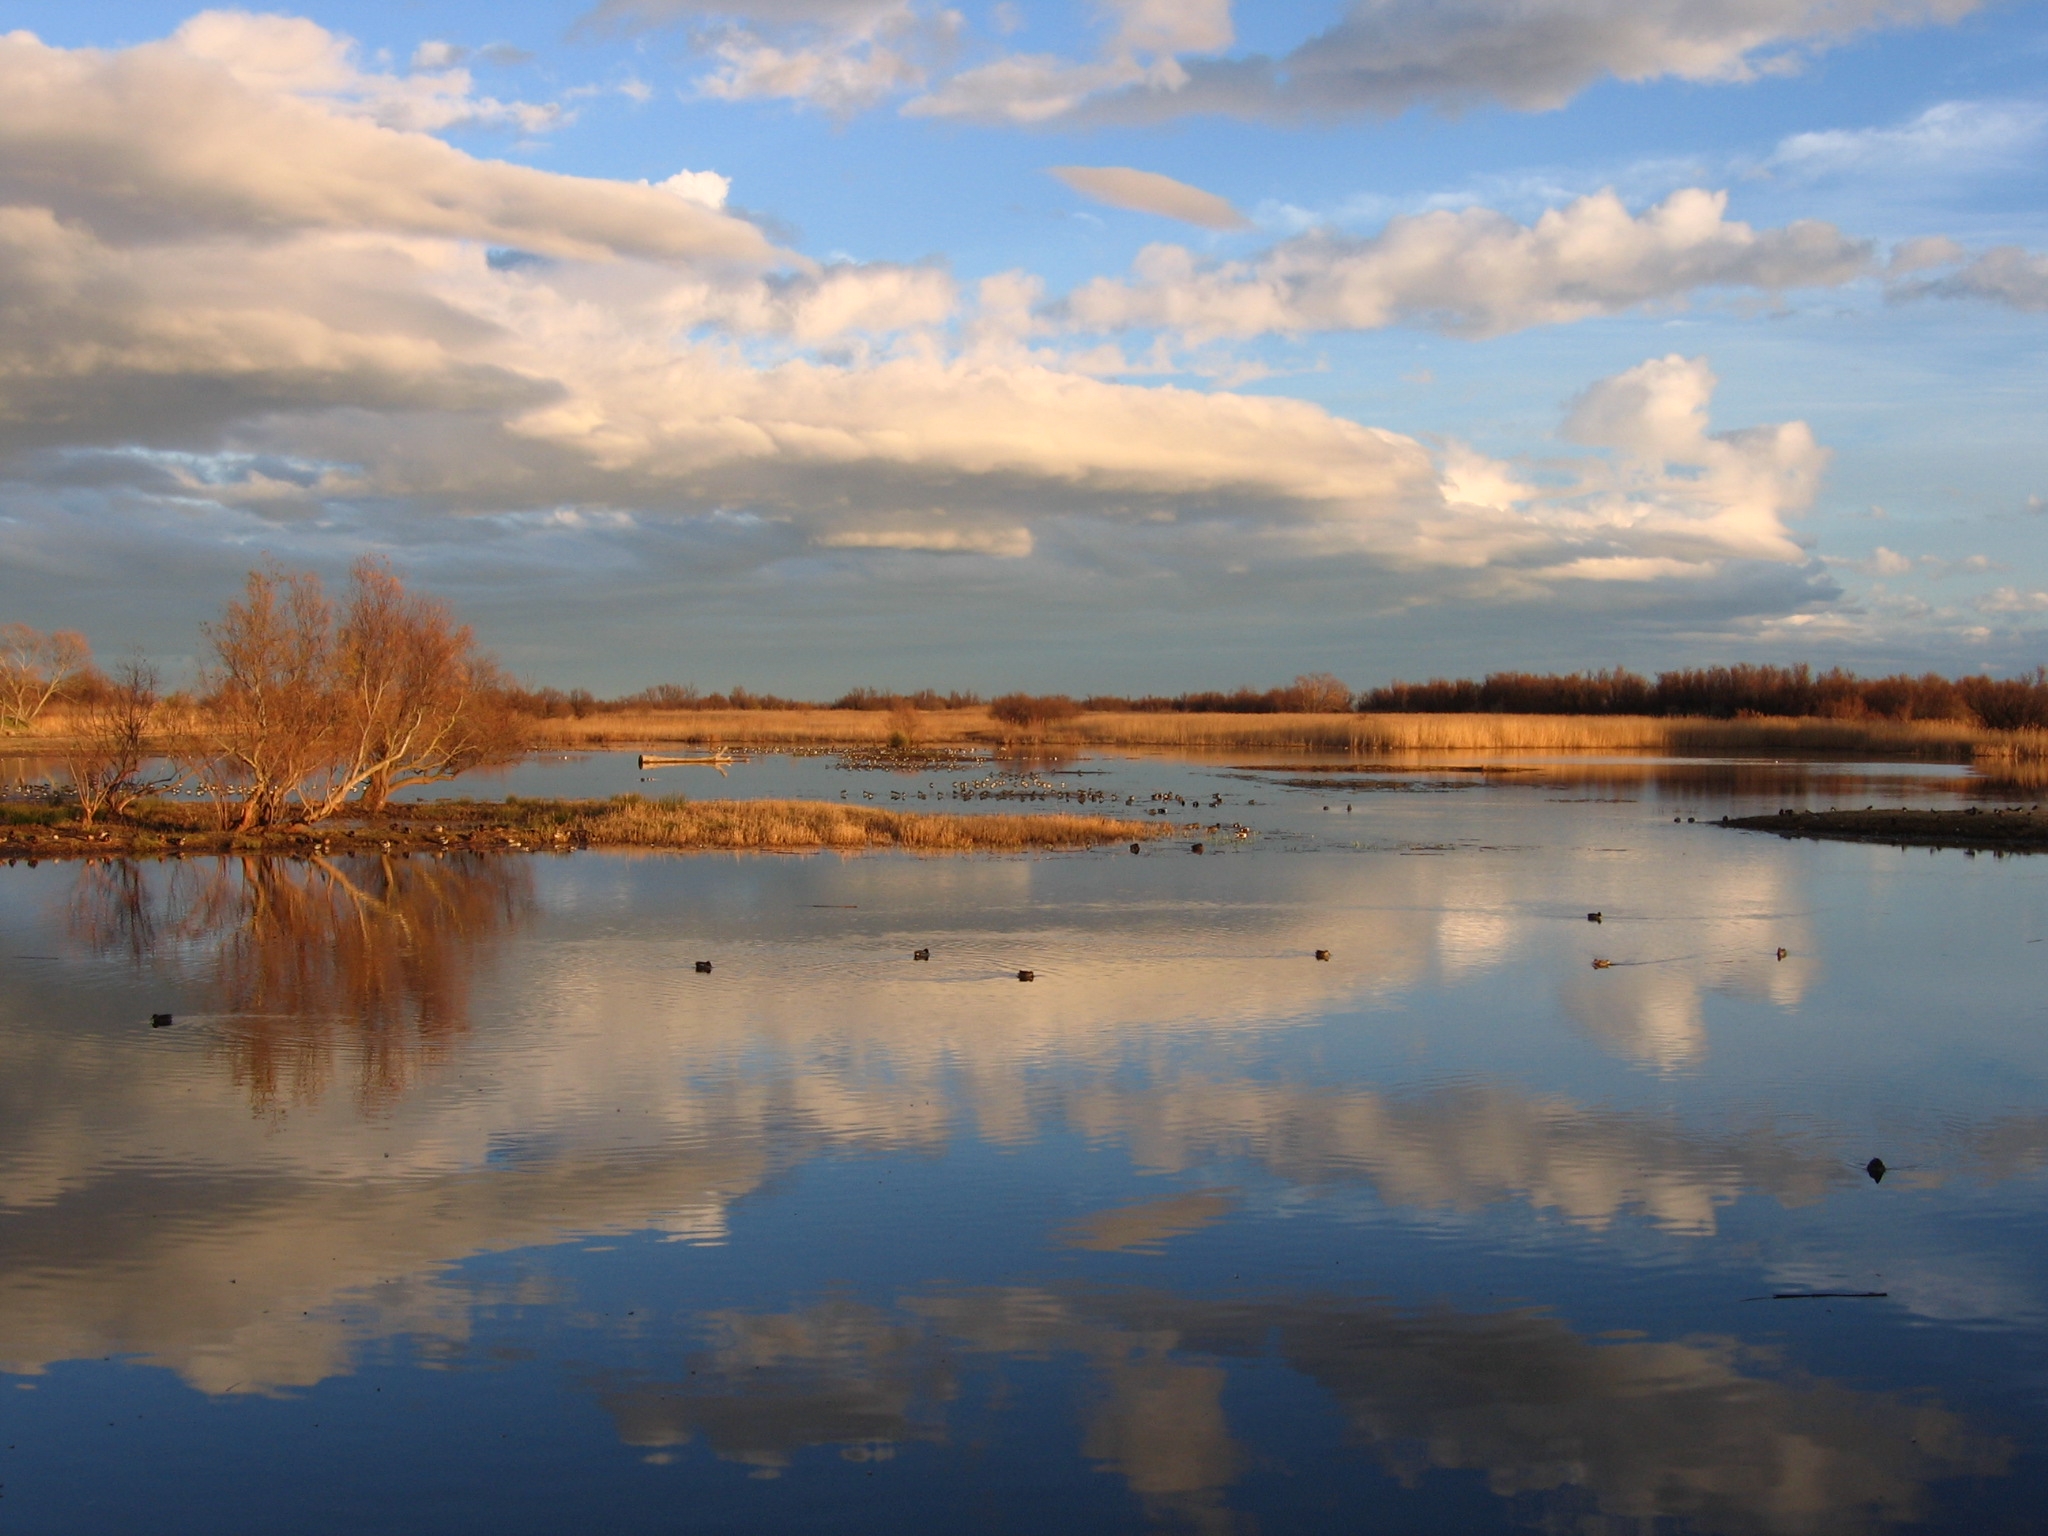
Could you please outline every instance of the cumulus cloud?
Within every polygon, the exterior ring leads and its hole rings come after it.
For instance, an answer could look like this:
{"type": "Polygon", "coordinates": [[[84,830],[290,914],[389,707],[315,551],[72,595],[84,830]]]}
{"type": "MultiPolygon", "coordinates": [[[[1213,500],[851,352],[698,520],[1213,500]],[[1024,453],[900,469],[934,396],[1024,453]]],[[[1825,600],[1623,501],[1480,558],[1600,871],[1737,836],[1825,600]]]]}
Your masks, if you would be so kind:
{"type": "Polygon", "coordinates": [[[1126,167],[1057,166],[1048,172],[1082,195],[1114,207],[1166,217],[1217,230],[1232,230],[1248,227],[1249,221],[1226,199],[1165,175],[1126,167]]]}
{"type": "MultiPolygon", "coordinates": [[[[643,551],[680,528],[733,571],[801,557],[853,563],[934,557],[1191,572],[1334,569],[1399,583],[1406,602],[1454,592],[1548,600],[1560,589],[1720,588],[1809,564],[1785,523],[1807,503],[1827,456],[1801,424],[1711,432],[1712,375],[1701,359],[1663,358],[1593,388],[1569,422],[1582,451],[1538,473],[1360,424],[1298,399],[1110,382],[1047,348],[1030,277],[993,279],[969,307],[939,265],[777,263],[760,231],[723,211],[725,178],[695,169],[656,186],[557,176],[491,162],[305,92],[305,69],[273,60],[243,76],[172,41],[116,52],[55,49],[18,34],[0,41],[0,463],[15,508],[57,492],[100,518],[147,520],[153,538],[218,539],[239,561],[266,525],[377,526],[471,550],[566,538],[643,551]],[[81,501],[85,467],[106,481],[81,501]]],[[[1831,231],[1758,234],[1724,220],[1718,200],[1694,193],[1637,218],[1595,199],[1524,231],[1488,215],[1447,215],[1452,238],[1484,250],[1464,267],[1472,292],[1384,275],[1373,249],[1411,254],[1405,227],[1353,253],[1382,283],[1382,297],[1352,310],[1303,284],[1292,316],[1444,314],[1475,331],[1599,311],[1679,280],[1768,282],[1857,259],[1831,231]],[[1511,275],[1493,290],[1471,277],[1489,264],[1511,275]]],[[[44,511],[0,531],[24,561],[53,561],[46,544],[80,522],[44,511]]]]}
{"type": "Polygon", "coordinates": [[[1487,335],[1619,312],[1648,302],[1678,299],[1699,288],[1783,289],[1844,284],[1870,269],[1872,248],[1827,224],[1807,220],[1765,232],[1726,218],[1726,193],[1689,188],[1636,215],[1608,191],[1547,211],[1527,227],[1489,209],[1444,210],[1393,219],[1375,236],[1361,240],[1321,231],[1284,242],[1248,262],[1203,263],[1181,246],[1152,246],[1139,255],[1134,280],[1095,279],[1067,297],[1064,314],[1079,327],[1106,330],[1165,327],[1199,337],[1377,328],[1413,322],[1464,334],[1487,335]]]}
{"type": "Polygon", "coordinates": [[[1587,516],[1664,543],[1663,553],[1694,559],[1731,554],[1790,561],[1801,557],[1783,519],[1810,506],[1830,456],[1801,421],[1721,433],[1709,433],[1708,409],[1717,381],[1704,359],[1673,355],[1644,363],[1591,387],[1577,399],[1563,426],[1566,438],[1616,452],[1614,460],[1587,475],[1581,502],[1587,516]]]}
{"type": "Polygon", "coordinates": [[[505,125],[539,133],[559,125],[565,116],[554,104],[507,103],[475,95],[470,72],[460,67],[468,51],[443,41],[424,42],[414,53],[411,73],[401,76],[361,69],[354,43],[303,18],[212,10],[195,16],[179,27],[171,42],[192,57],[217,64],[255,92],[311,98],[391,127],[424,130],[475,124],[505,125]]]}
{"type": "Polygon", "coordinates": [[[686,170],[675,173],[657,185],[687,201],[714,210],[722,210],[725,206],[731,190],[731,178],[712,171],[686,170]]]}
{"type": "MultiPolygon", "coordinates": [[[[1199,112],[1286,119],[1394,114],[1422,104],[1454,109],[1487,101],[1522,110],[1554,110],[1603,77],[1638,82],[1667,78],[1704,82],[1742,81],[1796,69],[1804,57],[1871,29],[1951,22],[1975,9],[1978,0],[1496,0],[1356,0],[1334,26],[1279,57],[1180,58],[1224,49],[1231,42],[1226,8],[1213,2],[1191,8],[1204,24],[1149,33],[1122,24],[1094,61],[1017,55],[957,74],[909,108],[927,114],[1032,124],[1075,113],[1106,119],[1155,120],[1199,112]]],[[[1122,14],[1154,5],[1119,7],[1122,14]]]]}

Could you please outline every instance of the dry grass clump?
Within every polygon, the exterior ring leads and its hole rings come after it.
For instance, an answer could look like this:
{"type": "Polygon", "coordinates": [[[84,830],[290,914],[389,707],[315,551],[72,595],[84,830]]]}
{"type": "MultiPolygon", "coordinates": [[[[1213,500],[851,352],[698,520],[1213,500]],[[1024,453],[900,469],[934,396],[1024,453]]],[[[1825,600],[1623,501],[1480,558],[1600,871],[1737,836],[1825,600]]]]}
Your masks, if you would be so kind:
{"type": "Polygon", "coordinates": [[[1161,836],[1172,829],[1164,825],[1101,816],[1047,815],[964,815],[900,812],[871,807],[807,801],[637,801],[630,798],[602,804],[572,818],[571,828],[595,847],[762,850],[897,848],[925,852],[999,851],[1038,848],[1077,848],[1161,836]]]}

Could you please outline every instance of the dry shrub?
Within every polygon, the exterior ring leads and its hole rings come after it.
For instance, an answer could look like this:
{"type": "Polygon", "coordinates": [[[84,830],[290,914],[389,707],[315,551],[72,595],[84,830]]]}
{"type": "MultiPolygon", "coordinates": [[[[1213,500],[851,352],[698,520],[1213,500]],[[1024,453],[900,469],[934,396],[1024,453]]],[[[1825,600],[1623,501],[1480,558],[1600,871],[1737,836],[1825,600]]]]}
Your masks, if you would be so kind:
{"type": "Polygon", "coordinates": [[[900,750],[915,745],[922,735],[923,723],[921,712],[909,702],[901,702],[888,715],[889,729],[887,744],[892,748],[900,750]]]}
{"type": "Polygon", "coordinates": [[[989,714],[996,721],[1029,729],[1072,719],[1082,714],[1082,705],[1067,695],[1036,696],[1020,693],[998,696],[989,704],[989,714]]]}

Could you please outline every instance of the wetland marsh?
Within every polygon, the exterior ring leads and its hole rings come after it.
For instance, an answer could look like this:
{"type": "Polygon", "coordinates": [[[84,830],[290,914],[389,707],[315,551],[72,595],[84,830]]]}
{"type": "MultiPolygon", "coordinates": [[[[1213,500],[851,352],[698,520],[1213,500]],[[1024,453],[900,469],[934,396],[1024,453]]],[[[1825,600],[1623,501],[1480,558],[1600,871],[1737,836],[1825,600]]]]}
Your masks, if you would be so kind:
{"type": "Polygon", "coordinates": [[[1558,760],[1490,764],[1098,755],[897,774],[784,755],[691,777],[611,752],[532,761],[448,790],[464,798],[710,795],[984,814],[1074,810],[1197,827],[1128,847],[973,854],[580,851],[520,860],[456,850],[49,861],[0,873],[0,1509],[10,1530],[402,1531],[735,1530],[1657,1531],[1805,1533],[2027,1529],[2043,1496],[2048,1202],[2048,860],[1759,837],[1717,823],[1787,807],[1991,805],[1996,789],[1960,767],[1558,760]]]}

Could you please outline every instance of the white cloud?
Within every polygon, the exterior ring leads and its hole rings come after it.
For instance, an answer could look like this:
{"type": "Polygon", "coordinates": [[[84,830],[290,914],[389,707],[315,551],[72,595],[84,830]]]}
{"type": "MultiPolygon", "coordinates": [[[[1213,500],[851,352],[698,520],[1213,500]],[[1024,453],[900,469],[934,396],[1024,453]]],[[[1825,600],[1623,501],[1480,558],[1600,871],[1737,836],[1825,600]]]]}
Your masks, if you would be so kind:
{"type": "Polygon", "coordinates": [[[705,19],[725,19],[772,26],[828,26],[854,29],[901,10],[903,0],[604,0],[589,13],[592,24],[631,27],[654,27],[705,19]]]}
{"type": "Polygon", "coordinates": [[[1790,136],[1779,143],[1766,166],[1796,175],[1822,175],[1875,169],[1891,175],[1905,168],[1935,168],[1943,175],[2021,161],[2037,148],[2048,131],[2048,105],[2030,101],[1951,101],[1932,106],[1905,123],[1890,127],[1809,132],[1790,136]]]}
{"type": "Polygon", "coordinates": [[[1031,123],[1076,112],[1118,120],[1153,120],[1200,112],[1287,119],[1395,113],[1423,104],[1452,109],[1488,100],[1521,110],[1554,110],[1603,77],[1638,82],[1669,78],[1700,82],[1737,82],[1796,69],[1805,56],[1872,29],[1951,22],[1975,9],[1977,0],[1355,0],[1339,23],[1280,57],[1180,58],[1228,46],[1227,10],[1209,4],[1194,9],[1200,24],[1145,30],[1130,20],[1168,7],[1158,3],[1118,8],[1122,23],[1094,61],[1011,57],[961,73],[910,106],[913,112],[1031,123]]]}
{"type": "Polygon", "coordinates": [[[1113,20],[1113,31],[1109,46],[1114,51],[1155,52],[1176,54],[1217,52],[1229,47],[1234,40],[1231,0],[1103,0],[1102,9],[1113,20]]]}
{"type": "Polygon", "coordinates": [[[846,530],[826,534],[817,541],[826,548],[878,549],[950,554],[978,554],[1004,558],[1023,558],[1034,552],[1035,540],[1030,528],[1022,527],[959,530],[940,527],[897,527],[878,531],[846,530]]]}
{"type": "Polygon", "coordinates": [[[485,241],[566,256],[634,255],[767,262],[775,253],[756,227],[653,188],[553,173],[471,157],[424,133],[386,125],[326,89],[345,80],[346,46],[307,22],[279,29],[231,26],[215,20],[199,30],[200,52],[185,29],[171,40],[114,52],[49,47],[23,31],[0,37],[0,203],[42,209],[111,243],[277,236],[314,229],[485,241]]]}
{"type": "Polygon", "coordinates": [[[1894,247],[1886,267],[1887,275],[1903,275],[1948,265],[1964,260],[1966,253],[1962,247],[1947,237],[1933,236],[1907,240],[1894,247]]]}
{"type": "Polygon", "coordinates": [[[2036,312],[2048,310],[2048,254],[2033,253],[2015,245],[1991,248],[1941,276],[1895,287],[1892,294],[1899,298],[1949,298],[1982,299],[2019,310],[2036,312]]]}
{"type": "Polygon", "coordinates": [[[421,43],[416,47],[411,59],[411,66],[415,69],[441,70],[458,65],[467,57],[468,49],[444,40],[429,40],[421,43]]]}
{"type": "Polygon", "coordinates": [[[1982,613],[2015,614],[2048,612],[2048,591],[2023,591],[2009,586],[1995,589],[1977,598],[1972,605],[1982,613]]]}
{"type": "Polygon", "coordinates": [[[444,42],[424,42],[414,53],[412,74],[400,76],[361,70],[357,63],[355,43],[302,18],[233,11],[206,11],[191,18],[176,31],[169,43],[193,58],[221,66],[252,91],[320,101],[331,108],[367,117],[388,127],[429,131],[462,124],[503,124],[531,133],[547,131],[563,122],[563,113],[555,106],[504,102],[474,95],[469,71],[459,67],[465,51],[444,42]]]}
{"type": "Polygon", "coordinates": [[[1082,195],[1114,207],[1157,215],[1219,230],[1247,228],[1250,222],[1224,198],[1162,174],[1125,167],[1054,166],[1048,172],[1082,195]]]}
{"type": "Polygon", "coordinates": [[[1247,262],[1203,264],[1181,246],[1151,246],[1137,258],[1135,280],[1095,279],[1068,296],[1065,313],[1080,327],[1104,330],[1164,327],[1198,337],[1377,328],[1410,322],[1483,336],[1619,312],[1648,302],[1679,300],[1699,288],[1783,289],[1846,283],[1869,269],[1871,249],[1823,223],[1804,222],[1765,232],[1725,218],[1726,194],[1689,188],[1636,216],[1611,191],[1584,197],[1525,226],[1489,209],[1445,210],[1391,220],[1378,235],[1361,241],[1321,231],[1283,243],[1247,262]]]}
{"type": "Polygon", "coordinates": [[[719,64],[696,83],[704,96],[728,100],[771,98],[804,102],[839,114],[867,108],[887,95],[922,83],[923,71],[904,54],[869,35],[835,36],[822,43],[786,46],[767,41],[754,32],[737,29],[722,37],[712,49],[719,64]]]}
{"type": "Polygon", "coordinates": [[[845,116],[925,83],[930,62],[944,55],[965,23],[959,13],[943,6],[916,6],[905,0],[607,0],[591,13],[591,23],[635,28],[694,23],[693,43],[713,58],[713,67],[694,82],[699,95],[722,100],[783,99],[845,116]]]}
{"type": "Polygon", "coordinates": [[[1789,561],[1804,558],[1783,520],[1810,505],[1830,456],[1801,421],[1716,434],[1708,431],[1708,409],[1717,381],[1704,359],[1673,355],[1649,361],[1590,387],[1577,399],[1562,429],[1569,440],[1614,452],[1585,471],[1574,505],[1594,526],[1629,530],[1636,544],[1663,547],[1633,551],[1702,560],[1730,556],[1789,561]]]}
{"type": "Polygon", "coordinates": [[[730,191],[731,179],[716,172],[681,170],[657,184],[687,201],[712,210],[721,210],[725,207],[730,191]]]}
{"type": "Polygon", "coordinates": [[[1078,110],[1091,97],[1129,86],[1142,85],[1171,90],[1185,83],[1186,73],[1172,58],[1146,63],[1125,56],[1081,64],[1050,55],[1013,55],[957,74],[904,106],[907,115],[999,122],[1025,126],[1044,123],[1078,110]]]}
{"type": "MultiPolygon", "coordinates": [[[[963,325],[953,280],[941,267],[849,264],[763,271],[769,248],[751,226],[705,207],[725,190],[711,172],[662,187],[560,177],[493,163],[298,93],[304,71],[277,64],[251,83],[178,47],[65,51],[16,35],[0,52],[0,479],[60,482],[95,444],[125,455],[135,503],[178,507],[181,527],[210,505],[246,551],[248,523],[386,517],[416,540],[645,539],[694,528],[735,568],[827,549],[842,561],[921,551],[1037,564],[1053,558],[1208,572],[1291,565],[1399,580],[1406,602],[1452,591],[1543,599],[1558,586],[1741,582],[1740,568],[1806,566],[1783,520],[1806,504],[1827,456],[1801,424],[1710,433],[1711,374],[1701,359],[1661,358],[1587,391],[1569,425],[1588,450],[1541,476],[1340,418],[1307,401],[1111,382],[1037,351],[1036,281],[1019,273],[988,281],[963,325]],[[212,476],[163,467],[225,453],[240,469],[212,476]],[[503,240],[550,259],[491,260],[485,244],[503,240]]],[[[1697,193],[1636,219],[1617,207],[1576,207],[1529,231],[1472,213],[1442,226],[1475,250],[1462,272],[1507,268],[1506,285],[1434,297],[1405,277],[1363,314],[1452,305],[1481,328],[1623,302],[1674,278],[1763,281],[1839,251],[1839,237],[1751,233],[1697,193]]]]}

